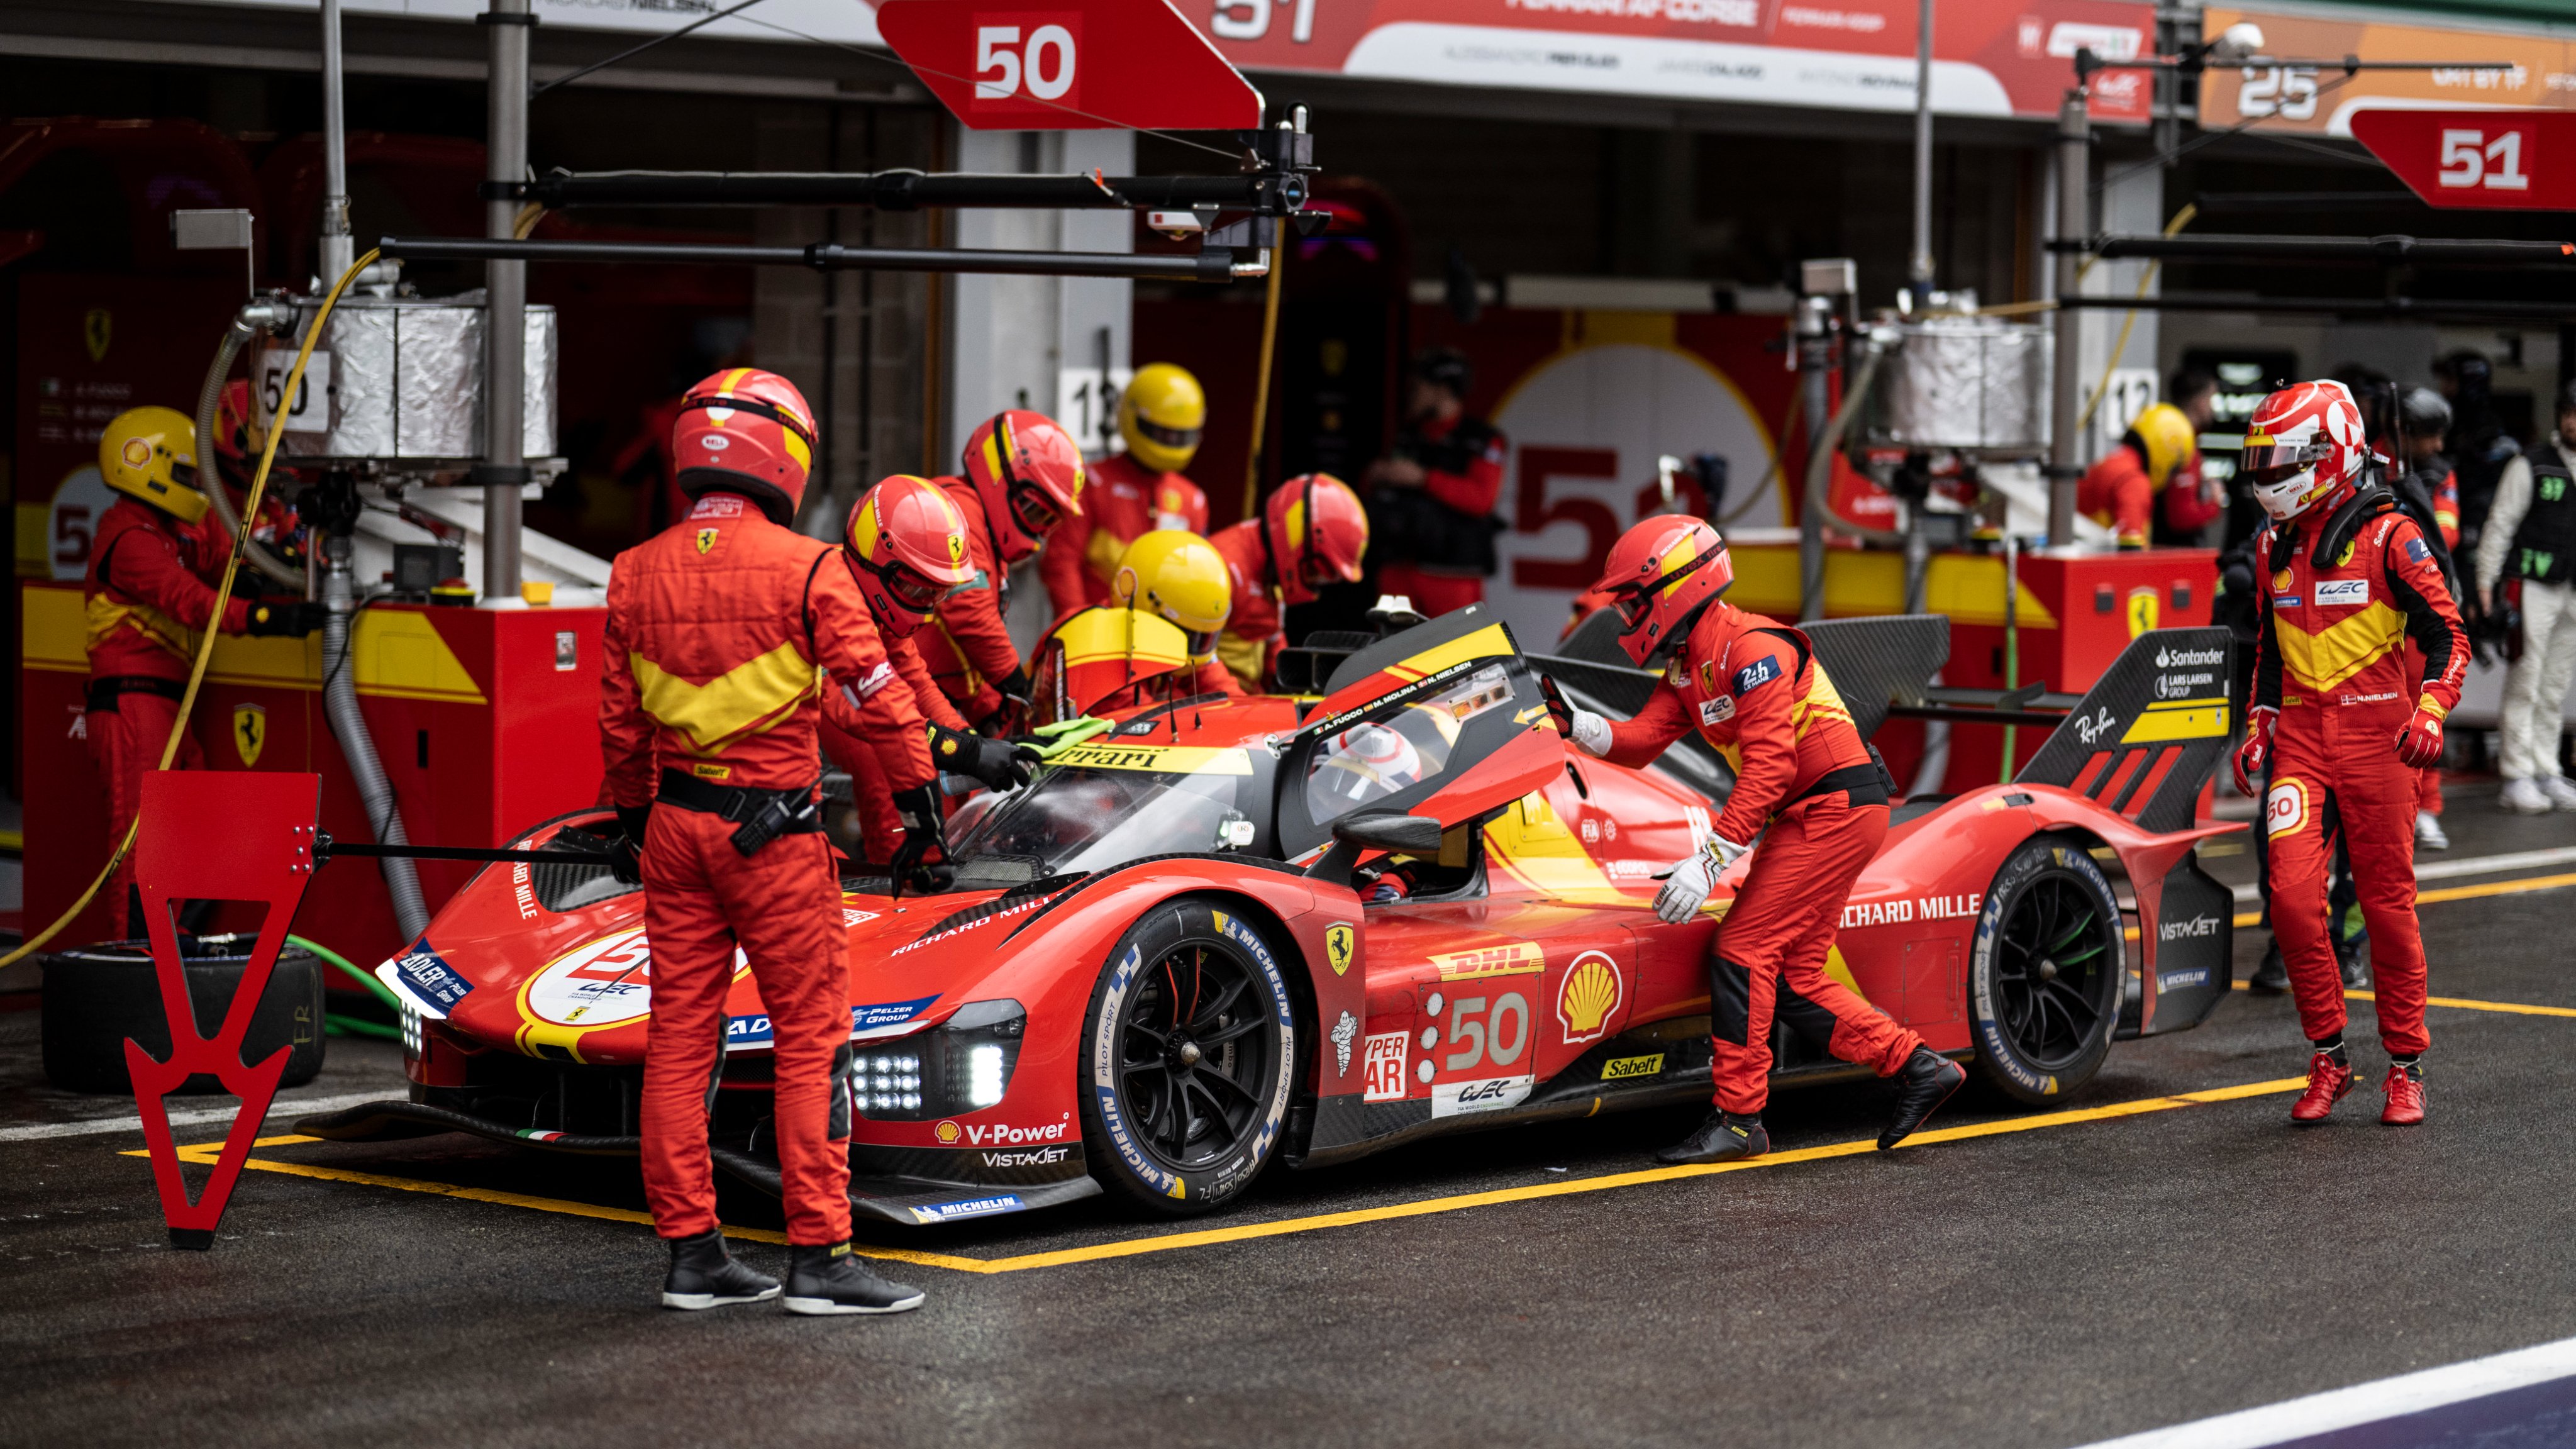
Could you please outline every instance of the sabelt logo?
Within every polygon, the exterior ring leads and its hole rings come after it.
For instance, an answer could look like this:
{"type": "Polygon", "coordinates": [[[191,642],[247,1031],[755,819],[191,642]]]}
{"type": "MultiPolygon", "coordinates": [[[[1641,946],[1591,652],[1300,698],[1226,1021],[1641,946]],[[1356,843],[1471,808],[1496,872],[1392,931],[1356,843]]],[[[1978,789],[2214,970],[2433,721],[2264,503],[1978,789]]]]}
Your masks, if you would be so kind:
{"type": "Polygon", "coordinates": [[[1663,1069],[1664,1053],[1613,1059],[1605,1063],[1601,1071],[1600,1081],[1628,1080],[1660,1075],[1663,1069]]]}

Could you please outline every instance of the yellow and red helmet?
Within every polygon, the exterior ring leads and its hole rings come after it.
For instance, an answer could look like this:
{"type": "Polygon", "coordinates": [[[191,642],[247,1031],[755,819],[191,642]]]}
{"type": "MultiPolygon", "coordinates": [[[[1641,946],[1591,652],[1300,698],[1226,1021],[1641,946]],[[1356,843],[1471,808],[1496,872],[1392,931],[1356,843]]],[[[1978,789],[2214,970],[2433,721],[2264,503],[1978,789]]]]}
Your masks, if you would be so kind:
{"type": "Polygon", "coordinates": [[[1264,539],[1271,555],[1274,578],[1287,604],[1312,602],[1321,586],[1359,581],[1369,532],[1366,510],[1348,485],[1328,473],[1314,473],[1285,480],[1264,502],[1264,539]]]}
{"type": "Polygon", "coordinates": [[[785,378],[759,369],[733,368],[712,374],[689,389],[673,426],[671,454],[679,488],[692,499],[713,491],[735,492],[751,499],[773,523],[791,525],[804,493],[818,434],[813,414],[799,390],[785,378]]]}
{"type": "Polygon", "coordinates": [[[2140,447],[2151,483],[2159,490],[2168,484],[2181,464],[2194,455],[2198,433],[2182,410],[2170,403],[2156,403],[2144,410],[2128,431],[2140,447]]]}
{"type": "Polygon", "coordinates": [[[2237,470],[2247,478],[2256,499],[2275,521],[2287,523],[2321,502],[2339,503],[2358,483],[2368,458],[2365,425],[2347,386],[2331,379],[2298,383],[2268,395],[2250,416],[2237,470]]]}
{"type": "Polygon", "coordinates": [[[1168,620],[1184,632],[1192,659],[1207,659],[1231,613],[1231,583],[1228,565],[1211,544],[1196,534],[1181,530],[1155,530],[1139,536],[1122,554],[1110,588],[1117,603],[1168,620]]]}
{"type": "Polygon", "coordinates": [[[1014,408],[987,420],[974,431],[964,449],[962,463],[981,500],[1002,564],[1013,564],[1032,556],[1047,533],[1064,517],[1081,515],[1079,496],[1086,478],[1079,445],[1063,428],[1045,414],[1014,408]]]}
{"type": "Polygon", "coordinates": [[[1664,515],[1645,519],[1625,532],[1608,553],[1604,574],[1590,591],[1607,597],[1622,619],[1621,648],[1642,667],[1685,634],[1698,613],[1733,582],[1730,554],[1720,535],[1706,522],[1686,516],[1664,515]]]}
{"type": "Polygon", "coordinates": [[[908,638],[926,619],[939,598],[974,575],[966,544],[964,517],[942,487],[916,476],[895,474],[874,485],[852,508],[845,532],[845,547],[863,595],[881,631],[896,638],[908,638]]]}

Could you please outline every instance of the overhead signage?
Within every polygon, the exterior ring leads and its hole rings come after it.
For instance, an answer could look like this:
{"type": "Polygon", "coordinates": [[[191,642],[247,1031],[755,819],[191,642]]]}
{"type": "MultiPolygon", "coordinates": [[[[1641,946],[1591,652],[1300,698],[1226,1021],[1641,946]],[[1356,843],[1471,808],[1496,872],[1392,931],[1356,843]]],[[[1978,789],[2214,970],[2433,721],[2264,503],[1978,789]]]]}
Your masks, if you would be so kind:
{"type": "Polygon", "coordinates": [[[2362,111],[2351,118],[2351,133],[2427,204],[2441,208],[2576,211],[2576,110],[2379,110],[2362,111]]]}
{"type": "Polygon", "coordinates": [[[2211,6],[2202,13],[2203,34],[2214,36],[2235,23],[2250,21],[2263,31],[2265,53],[2282,57],[2355,57],[2365,61],[2458,62],[2421,70],[2343,72],[2339,66],[2210,68],[2205,74],[2199,119],[2210,128],[2245,125],[2257,130],[2352,136],[2354,118],[2365,113],[2414,110],[2524,108],[2576,110],[2576,40],[2458,24],[2400,23],[2359,14],[2342,15],[2305,9],[2295,13],[2211,6]],[[2491,62],[2502,69],[2471,69],[2491,62]]]}
{"type": "Polygon", "coordinates": [[[1167,0],[1076,0],[1041,9],[963,0],[887,0],[877,10],[877,25],[886,42],[963,124],[972,129],[1251,129],[1262,125],[1262,97],[1167,0]]]}

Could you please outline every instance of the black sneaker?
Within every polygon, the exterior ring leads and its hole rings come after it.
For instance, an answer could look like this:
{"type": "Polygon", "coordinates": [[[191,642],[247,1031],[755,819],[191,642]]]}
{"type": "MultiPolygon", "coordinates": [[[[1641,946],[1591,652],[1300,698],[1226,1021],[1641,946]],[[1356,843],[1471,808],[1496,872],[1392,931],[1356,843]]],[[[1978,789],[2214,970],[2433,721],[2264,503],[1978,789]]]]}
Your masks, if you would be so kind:
{"type": "Polygon", "coordinates": [[[2366,936],[2347,941],[2339,939],[2335,942],[2336,955],[2343,984],[2346,989],[2367,989],[2372,983],[2368,964],[2366,936]]]}
{"type": "Polygon", "coordinates": [[[2265,954],[2246,984],[2251,993],[2264,995],[2280,995],[2289,991],[2289,978],[2279,944],[2275,938],[2268,946],[2265,954]]]}
{"type": "Polygon", "coordinates": [[[919,1290],[878,1277],[845,1242],[826,1246],[792,1246],[785,1306],[790,1313],[813,1315],[900,1313],[919,1306],[926,1296],[919,1290]]]}
{"type": "Polygon", "coordinates": [[[719,1228],[693,1238],[670,1240],[671,1265],[661,1297],[662,1307],[693,1311],[725,1305],[763,1301],[780,1295],[779,1280],[757,1272],[730,1257],[719,1228]]]}
{"type": "Polygon", "coordinates": [[[1739,1115],[1720,1111],[1712,1113],[1705,1123],[1689,1137],[1654,1154],[1655,1161],[1668,1165],[1704,1164],[1755,1158],[1768,1151],[1767,1133],[1759,1114],[1739,1115]]]}
{"type": "Polygon", "coordinates": [[[1880,1151],[1890,1150],[1919,1128],[1965,1082],[1966,1072],[1959,1064],[1918,1045],[1897,1077],[1898,1093],[1896,1107],[1887,1128],[1876,1141],[1880,1151]]]}

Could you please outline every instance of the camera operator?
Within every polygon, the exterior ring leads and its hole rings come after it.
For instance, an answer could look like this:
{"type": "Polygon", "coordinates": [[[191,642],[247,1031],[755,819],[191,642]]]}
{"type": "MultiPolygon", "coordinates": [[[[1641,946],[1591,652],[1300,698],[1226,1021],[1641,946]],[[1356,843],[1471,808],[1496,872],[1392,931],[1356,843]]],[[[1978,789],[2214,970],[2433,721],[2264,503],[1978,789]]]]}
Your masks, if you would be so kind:
{"type": "Polygon", "coordinates": [[[1466,413],[1465,400],[1473,379],[1468,359],[1454,349],[1436,346],[1417,355],[1412,364],[1405,428],[1390,455],[1372,464],[1362,480],[1369,488],[1370,533],[1381,560],[1379,592],[1406,595],[1424,617],[1434,617],[1483,600],[1483,580],[1496,571],[1495,534],[1503,525],[1493,516],[1502,486],[1506,439],[1487,422],[1466,413]]]}

